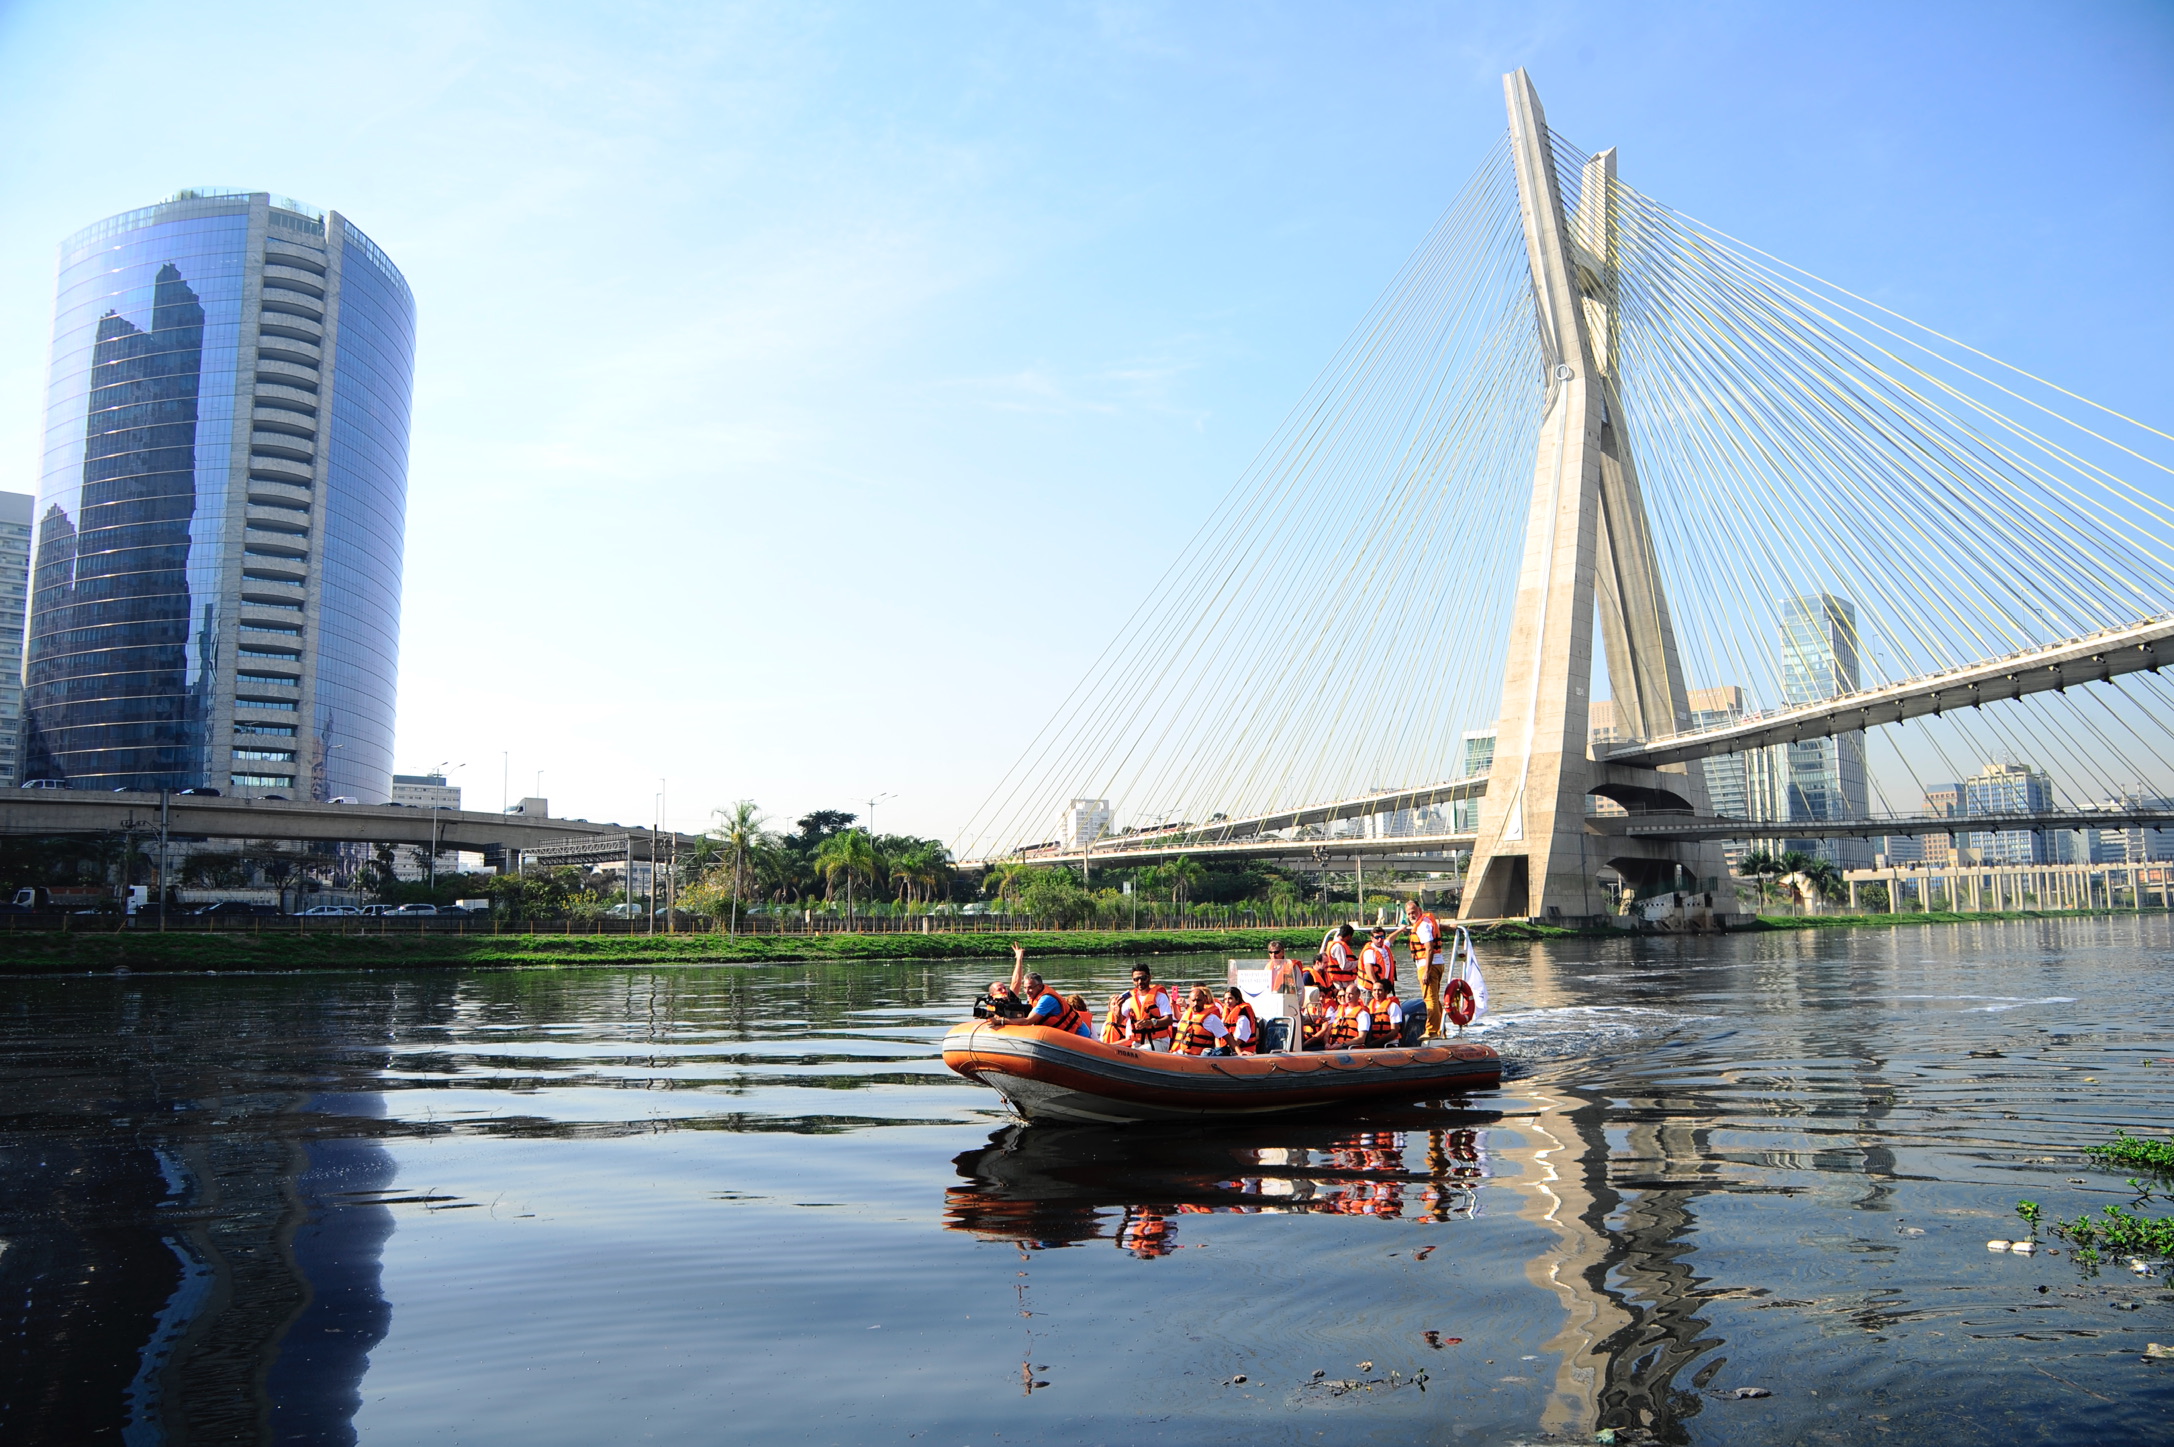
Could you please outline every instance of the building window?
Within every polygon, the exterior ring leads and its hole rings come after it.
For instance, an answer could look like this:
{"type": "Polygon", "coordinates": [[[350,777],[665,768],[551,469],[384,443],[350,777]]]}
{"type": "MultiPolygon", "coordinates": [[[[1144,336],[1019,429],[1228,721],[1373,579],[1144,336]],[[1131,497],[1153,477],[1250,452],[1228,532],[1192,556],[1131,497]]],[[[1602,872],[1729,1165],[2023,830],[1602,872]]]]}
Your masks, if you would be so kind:
{"type": "Polygon", "coordinates": [[[263,709],[290,712],[298,712],[297,705],[293,700],[236,699],[237,708],[263,709]]]}
{"type": "Polygon", "coordinates": [[[293,763],[296,759],[295,751],[285,751],[239,748],[232,750],[234,759],[245,760],[293,763]]]}
{"type": "Polygon", "coordinates": [[[293,738],[297,736],[297,728],[293,725],[242,723],[238,722],[233,726],[236,735],[251,735],[293,738]]]}
{"type": "Polygon", "coordinates": [[[230,775],[232,785],[239,787],[286,788],[293,786],[293,779],[288,776],[241,774],[230,775]]]}
{"type": "Polygon", "coordinates": [[[268,651],[243,647],[238,649],[238,656],[245,658],[257,658],[299,664],[299,654],[295,652],[281,651],[268,651]]]}

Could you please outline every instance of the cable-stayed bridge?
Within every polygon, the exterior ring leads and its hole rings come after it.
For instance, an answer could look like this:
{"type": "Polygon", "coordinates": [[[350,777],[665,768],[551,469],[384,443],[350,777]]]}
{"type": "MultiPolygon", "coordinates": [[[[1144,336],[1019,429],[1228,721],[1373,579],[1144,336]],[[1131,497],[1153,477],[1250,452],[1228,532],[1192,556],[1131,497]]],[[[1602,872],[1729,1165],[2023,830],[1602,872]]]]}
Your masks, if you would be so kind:
{"type": "Polygon", "coordinates": [[[962,834],[967,855],[1096,866],[1193,856],[1469,858],[1466,916],[1598,914],[1604,872],[1640,893],[1679,884],[1728,889],[1722,840],[1820,841],[1845,864],[1975,837],[1998,849],[2059,850],[2055,831],[2153,828],[2173,821],[2174,700],[2157,670],[2174,648],[2174,438],[2007,366],[1667,208],[1619,181],[1614,151],[1584,152],[1550,130],[1529,77],[1505,76],[1509,129],[1380,302],[962,834]]]}

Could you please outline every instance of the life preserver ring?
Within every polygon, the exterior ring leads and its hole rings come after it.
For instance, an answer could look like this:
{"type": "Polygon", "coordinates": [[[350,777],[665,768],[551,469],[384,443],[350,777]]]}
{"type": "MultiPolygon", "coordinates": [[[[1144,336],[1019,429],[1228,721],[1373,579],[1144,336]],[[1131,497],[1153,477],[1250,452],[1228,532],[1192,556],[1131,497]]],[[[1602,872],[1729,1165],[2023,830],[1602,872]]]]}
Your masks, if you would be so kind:
{"type": "Polygon", "coordinates": [[[1477,1005],[1476,997],[1470,984],[1463,977],[1449,979],[1446,986],[1445,1009],[1449,1019],[1460,1029],[1469,1024],[1475,1016],[1477,1005]]]}

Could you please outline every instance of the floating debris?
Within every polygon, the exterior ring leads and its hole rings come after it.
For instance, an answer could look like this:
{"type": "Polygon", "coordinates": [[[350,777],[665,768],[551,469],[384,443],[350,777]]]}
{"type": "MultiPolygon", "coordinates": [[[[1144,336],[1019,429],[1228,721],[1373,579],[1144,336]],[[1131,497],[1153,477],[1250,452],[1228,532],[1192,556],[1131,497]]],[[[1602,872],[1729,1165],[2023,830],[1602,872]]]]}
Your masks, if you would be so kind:
{"type": "Polygon", "coordinates": [[[1771,1397],[1771,1390],[1761,1387],[1747,1386],[1723,1391],[1719,1395],[1724,1398],[1744,1400],[1771,1397]]]}
{"type": "Polygon", "coordinates": [[[2009,1247],[2011,1254],[2031,1255],[2039,1249],[2036,1241],[2024,1240],[2015,1242],[2009,1247]]]}
{"type": "Polygon", "coordinates": [[[1986,1249],[1992,1252],[2006,1252],[2012,1243],[2004,1239],[1987,1240],[1986,1249]]]}

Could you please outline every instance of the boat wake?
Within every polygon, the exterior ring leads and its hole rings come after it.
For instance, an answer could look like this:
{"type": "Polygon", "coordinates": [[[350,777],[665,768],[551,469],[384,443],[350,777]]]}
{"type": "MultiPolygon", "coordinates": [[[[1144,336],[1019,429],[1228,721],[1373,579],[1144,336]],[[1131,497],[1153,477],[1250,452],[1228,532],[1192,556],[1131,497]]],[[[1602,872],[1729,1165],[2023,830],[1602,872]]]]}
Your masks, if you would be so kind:
{"type": "Polygon", "coordinates": [[[1615,1051],[1641,1045],[1677,1032],[1687,1024],[1716,1017],[1634,1006],[1588,1005],[1501,1012],[1474,1024],[1465,1033],[1490,1045],[1510,1064],[1555,1061],[1615,1051]]]}

